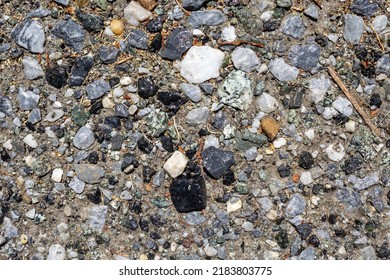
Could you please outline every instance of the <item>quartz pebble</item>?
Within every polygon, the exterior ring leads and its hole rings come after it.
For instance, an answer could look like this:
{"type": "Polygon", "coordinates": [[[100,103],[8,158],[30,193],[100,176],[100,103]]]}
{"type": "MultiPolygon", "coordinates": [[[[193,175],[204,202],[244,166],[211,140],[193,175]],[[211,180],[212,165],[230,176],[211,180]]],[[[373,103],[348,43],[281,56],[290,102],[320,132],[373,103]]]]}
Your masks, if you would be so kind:
{"type": "Polygon", "coordinates": [[[140,22],[143,22],[151,18],[153,14],[149,11],[144,8],[136,1],[131,1],[126,7],[124,10],[124,17],[131,25],[138,26],[140,25],[140,22]]]}
{"type": "Polygon", "coordinates": [[[187,165],[188,161],[188,159],[185,155],[178,151],[175,151],[172,155],[165,163],[163,167],[166,172],[173,178],[175,178],[182,174],[187,165]]]}

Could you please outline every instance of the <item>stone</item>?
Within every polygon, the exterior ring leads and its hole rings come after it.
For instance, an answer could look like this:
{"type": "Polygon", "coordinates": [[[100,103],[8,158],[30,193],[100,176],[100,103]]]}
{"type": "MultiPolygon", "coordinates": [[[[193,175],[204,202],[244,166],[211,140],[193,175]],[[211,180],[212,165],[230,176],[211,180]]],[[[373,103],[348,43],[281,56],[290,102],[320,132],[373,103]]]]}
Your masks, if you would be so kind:
{"type": "Polygon", "coordinates": [[[11,34],[11,38],[20,46],[26,49],[32,53],[40,53],[40,54],[44,52],[44,47],[46,38],[45,35],[44,30],[42,26],[38,21],[28,19],[20,23],[12,30],[11,34]]]}
{"type": "Polygon", "coordinates": [[[222,65],[224,58],[224,53],[217,49],[212,48],[208,46],[192,46],[189,50],[180,64],[181,68],[180,72],[181,76],[185,78],[188,82],[193,83],[202,83],[210,79],[219,77],[219,71],[222,65]]]}
{"type": "Polygon", "coordinates": [[[170,177],[175,178],[182,174],[184,171],[186,167],[189,160],[188,159],[184,154],[179,151],[175,151],[172,155],[165,163],[163,167],[165,171],[169,174],[170,177]]]}
{"type": "Polygon", "coordinates": [[[183,8],[189,11],[194,11],[198,10],[203,7],[206,3],[210,1],[211,0],[183,0],[182,3],[183,8]]]}
{"type": "Polygon", "coordinates": [[[42,120],[41,113],[39,109],[40,108],[33,108],[28,117],[28,122],[32,123],[30,124],[35,124],[42,120]]]}
{"type": "Polygon", "coordinates": [[[371,16],[375,14],[379,7],[377,3],[375,1],[365,0],[354,0],[352,4],[349,8],[352,11],[356,14],[363,16],[371,16]]]}
{"type": "Polygon", "coordinates": [[[301,108],[304,94],[305,94],[305,89],[301,88],[298,88],[293,94],[291,98],[290,97],[289,105],[289,109],[297,109],[301,108]]]}
{"type": "Polygon", "coordinates": [[[300,177],[300,182],[304,185],[306,186],[311,184],[312,182],[313,184],[313,179],[311,173],[312,172],[306,171],[308,172],[303,172],[300,177]]]}
{"type": "Polygon", "coordinates": [[[362,158],[357,156],[356,156],[348,158],[344,162],[344,166],[343,164],[342,169],[345,173],[347,175],[351,174],[360,169],[361,169],[361,165],[363,162],[362,158]]]}
{"type": "Polygon", "coordinates": [[[188,224],[192,226],[200,225],[206,221],[206,218],[199,212],[193,211],[195,212],[190,212],[183,215],[184,219],[186,222],[188,224]]]}
{"type": "Polygon", "coordinates": [[[94,142],[95,141],[94,134],[90,129],[84,126],[77,131],[77,132],[73,140],[73,145],[77,148],[81,150],[84,150],[90,147],[94,142]]]}
{"type": "Polygon", "coordinates": [[[46,81],[52,86],[58,89],[62,88],[63,87],[67,84],[68,77],[67,68],[63,66],[57,65],[53,65],[52,67],[46,68],[46,74],[45,72],[46,81]]]}
{"type": "Polygon", "coordinates": [[[171,113],[175,114],[179,111],[180,107],[188,101],[189,100],[178,93],[172,92],[159,92],[158,95],[157,99],[163,103],[166,107],[167,111],[171,113]]]}
{"type": "Polygon", "coordinates": [[[25,19],[36,18],[42,18],[46,17],[51,14],[51,10],[42,8],[38,8],[38,9],[33,10],[26,15],[25,18],[25,19]]]}
{"type": "Polygon", "coordinates": [[[201,101],[202,99],[202,94],[200,89],[198,86],[186,83],[181,83],[180,86],[180,88],[184,91],[186,95],[192,102],[197,103],[201,101]]]}
{"type": "Polygon", "coordinates": [[[102,232],[105,222],[106,217],[108,210],[108,206],[103,205],[99,205],[97,206],[93,206],[90,210],[88,225],[93,231],[93,232],[100,233],[102,232]]]}
{"type": "Polygon", "coordinates": [[[63,171],[64,170],[60,168],[56,168],[54,169],[53,169],[51,178],[53,181],[58,183],[62,181],[63,171]]]}
{"type": "Polygon", "coordinates": [[[88,75],[89,71],[91,70],[94,63],[93,61],[93,57],[88,55],[86,56],[81,56],[76,58],[74,62],[69,80],[69,86],[81,86],[88,75]]]}
{"type": "Polygon", "coordinates": [[[130,31],[127,37],[127,43],[129,46],[144,50],[147,50],[149,46],[148,43],[148,35],[143,31],[139,29],[134,29],[130,31]]]}
{"type": "Polygon", "coordinates": [[[188,113],[185,118],[187,123],[191,125],[199,125],[206,124],[208,119],[210,115],[210,110],[206,107],[200,107],[202,108],[197,108],[190,111],[188,113]]]}
{"type": "Polygon", "coordinates": [[[323,75],[322,75],[318,78],[314,78],[309,80],[308,83],[309,93],[309,97],[310,101],[316,104],[322,101],[325,97],[327,91],[328,91],[332,84],[330,80],[323,75]]]}
{"type": "Polygon", "coordinates": [[[161,135],[168,127],[168,115],[164,112],[159,112],[157,113],[155,112],[150,113],[145,119],[147,125],[149,130],[151,131],[153,137],[157,137],[161,135]]]}
{"type": "Polygon", "coordinates": [[[12,103],[9,97],[5,96],[0,94],[0,112],[6,115],[7,116],[11,116],[13,113],[13,108],[12,103]]]}
{"type": "Polygon", "coordinates": [[[44,77],[44,73],[41,66],[40,65],[36,59],[29,57],[25,57],[22,59],[22,63],[24,68],[24,72],[26,79],[30,80],[34,80],[39,78],[44,77]]]}
{"type": "Polygon", "coordinates": [[[265,92],[263,93],[262,93],[260,97],[257,98],[257,105],[260,110],[261,111],[265,113],[270,113],[274,111],[278,108],[279,104],[277,100],[269,94],[265,92]]]}
{"type": "Polygon", "coordinates": [[[235,41],[237,37],[235,31],[235,27],[230,25],[228,26],[227,26],[222,29],[221,36],[222,40],[228,42],[233,42],[235,41]]]}
{"type": "Polygon", "coordinates": [[[250,72],[259,68],[260,64],[259,58],[258,57],[256,53],[251,49],[243,47],[239,47],[235,48],[231,55],[231,57],[233,64],[236,69],[241,70],[246,72],[250,72]]]}
{"type": "Polygon", "coordinates": [[[120,52],[116,47],[111,47],[101,46],[100,48],[99,46],[98,52],[100,60],[105,64],[109,64],[114,63],[117,59],[120,52]]]}
{"type": "Polygon", "coordinates": [[[338,96],[334,102],[333,100],[332,107],[340,113],[347,117],[349,117],[352,115],[353,111],[353,107],[351,103],[347,98],[339,96],[339,98],[338,96]]]}
{"type": "Polygon", "coordinates": [[[253,133],[247,130],[245,130],[242,136],[242,140],[244,140],[251,143],[250,147],[254,146],[256,147],[260,147],[267,143],[268,141],[267,137],[263,134],[253,133]]]}
{"type": "Polygon", "coordinates": [[[146,99],[151,97],[157,94],[158,88],[154,81],[154,80],[152,76],[146,76],[138,79],[137,83],[138,91],[138,95],[143,98],[146,99]]]}
{"type": "Polygon", "coordinates": [[[348,43],[355,44],[359,44],[361,38],[364,30],[364,23],[363,18],[354,15],[348,14],[346,14],[344,18],[344,25],[343,34],[344,38],[348,43]]]}
{"type": "Polygon", "coordinates": [[[164,15],[160,15],[149,21],[147,25],[146,24],[146,29],[150,32],[154,33],[162,31],[163,25],[166,18],[164,15]]]}
{"type": "Polygon", "coordinates": [[[208,26],[217,26],[223,24],[226,20],[227,19],[225,15],[219,10],[205,10],[203,11],[196,11],[192,12],[189,18],[189,24],[194,28],[198,28],[205,25],[208,26]]]}
{"type": "Polygon", "coordinates": [[[115,112],[116,116],[123,118],[127,118],[129,115],[129,111],[126,105],[119,103],[120,104],[116,104],[114,107],[115,112]]]}
{"type": "Polygon", "coordinates": [[[35,218],[36,212],[35,208],[32,208],[32,209],[26,212],[26,217],[32,220],[35,218]]]}
{"type": "Polygon", "coordinates": [[[300,16],[299,15],[289,14],[283,20],[281,24],[281,32],[295,39],[301,39],[304,35],[305,31],[305,27],[303,22],[300,16]]]}
{"type": "Polygon", "coordinates": [[[54,0],[54,2],[57,2],[55,3],[60,4],[66,7],[69,5],[70,0],[54,0]]]}
{"type": "Polygon", "coordinates": [[[316,44],[310,44],[308,45],[296,45],[292,46],[288,55],[290,61],[293,66],[300,68],[307,71],[316,66],[317,66],[320,54],[320,47],[316,44]]]}
{"type": "Polygon", "coordinates": [[[362,260],[377,260],[377,258],[375,250],[372,246],[367,246],[361,250],[362,252],[362,260]]]}
{"type": "Polygon", "coordinates": [[[152,18],[153,14],[149,11],[144,8],[136,1],[131,1],[124,10],[124,18],[131,24],[137,27],[140,23],[152,18]]]}
{"type": "Polygon", "coordinates": [[[274,118],[267,116],[261,120],[261,125],[262,131],[266,134],[270,141],[273,141],[278,133],[279,129],[280,126],[278,120],[277,122],[274,118]]]}
{"type": "Polygon", "coordinates": [[[354,185],[353,184],[353,188],[359,191],[366,189],[372,186],[380,183],[380,181],[379,174],[375,172],[369,175],[367,175],[363,178],[361,179],[357,179],[354,185]]]}
{"type": "Polygon", "coordinates": [[[226,203],[227,211],[226,211],[228,214],[236,211],[242,208],[242,201],[239,199],[234,198],[232,199],[231,199],[226,203]]]}
{"type": "Polygon", "coordinates": [[[275,76],[278,80],[284,82],[291,81],[297,79],[299,72],[297,68],[290,65],[286,63],[284,59],[280,58],[276,58],[271,60],[268,67],[271,74],[275,76]]]}
{"type": "Polygon", "coordinates": [[[278,172],[281,178],[283,178],[290,177],[291,175],[291,168],[290,166],[285,164],[281,164],[278,168],[278,172]]]}
{"type": "Polygon", "coordinates": [[[223,103],[232,107],[240,110],[244,110],[248,109],[252,101],[253,93],[251,87],[251,83],[249,78],[246,73],[240,70],[235,70],[230,73],[221,84],[218,89],[218,95],[223,103]]]}
{"type": "Polygon", "coordinates": [[[304,197],[303,197],[299,194],[294,194],[290,199],[287,204],[286,207],[285,214],[287,217],[288,218],[294,218],[294,217],[303,213],[306,207],[306,201],[304,197]]]}
{"type": "Polygon", "coordinates": [[[380,74],[385,74],[389,76],[390,76],[390,56],[388,55],[384,55],[377,61],[376,68],[376,72],[380,74]]]}
{"type": "Polygon", "coordinates": [[[298,257],[298,260],[314,260],[315,258],[316,249],[313,247],[307,247],[306,249],[302,251],[298,257]]]}
{"type": "Polygon", "coordinates": [[[375,31],[378,33],[382,32],[386,27],[388,23],[388,19],[386,15],[377,15],[372,22],[372,25],[375,31]]]}
{"type": "Polygon", "coordinates": [[[329,159],[333,161],[337,162],[341,161],[344,157],[346,153],[345,152],[344,146],[340,143],[337,145],[333,143],[332,142],[325,150],[325,151],[329,159]]]}
{"type": "Polygon", "coordinates": [[[208,148],[209,147],[213,146],[217,148],[219,148],[219,141],[218,137],[217,137],[213,135],[207,135],[204,142],[203,149],[204,150],[208,148]]]}
{"type": "Polygon", "coordinates": [[[217,179],[221,178],[235,163],[234,154],[230,151],[225,151],[211,146],[203,151],[202,154],[203,165],[208,173],[214,178],[217,179]]]}
{"type": "Polygon", "coordinates": [[[88,98],[92,100],[95,99],[97,99],[101,97],[106,93],[110,91],[111,87],[110,86],[106,81],[99,79],[100,80],[95,80],[95,81],[87,85],[86,90],[88,98]]]}
{"type": "Polygon", "coordinates": [[[19,104],[20,109],[28,111],[33,109],[37,107],[40,98],[39,94],[37,94],[32,91],[27,91],[23,89],[25,88],[19,87],[17,97],[19,104]]]}
{"type": "Polygon", "coordinates": [[[165,43],[159,53],[161,57],[172,60],[176,60],[181,59],[182,55],[193,45],[193,36],[191,31],[187,29],[183,28],[176,28],[171,32],[165,40],[165,43]]]}
{"type": "Polygon", "coordinates": [[[84,47],[84,42],[86,34],[86,32],[82,27],[81,25],[77,24],[74,20],[70,19],[66,20],[64,20],[58,21],[54,27],[53,26],[52,33],[53,35],[60,38],[64,41],[65,45],[69,47],[78,52],[80,52],[84,47]]]}
{"type": "Polygon", "coordinates": [[[114,19],[110,21],[110,28],[112,32],[116,35],[121,35],[124,31],[125,28],[124,23],[122,20],[114,19]]]}
{"type": "Polygon", "coordinates": [[[75,178],[74,176],[70,182],[69,181],[69,186],[75,193],[79,194],[83,193],[85,186],[85,182],[79,180],[79,178],[75,176],[75,178]]]}
{"type": "Polygon", "coordinates": [[[0,226],[0,231],[5,238],[11,239],[16,238],[19,236],[18,229],[12,222],[11,219],[5,216],[4,216],[2,223],[0,226]]]}
{"type": "Polygon", "coordinates": [[[76,164],[74,168],[78,178],[79,179],[84,182],[88,184],[95,184],[100,183],[102,178],[105,176],[105,172],[103,168],[94,164],[76,164]]]}
{"type": "Polygon", "coordinates": [[[99,16],[99,15],[84,13],[77,9],[76,12],[76,16],[86,30],[90,32],[97,32],[101,31],[104,27],[104,21],[103,17],[99,16]]]}
{"type": "Polygon", "coordinates": [[[181,213],[185,213],[195,211],[199,211],[203,210],[206,206],[206,187],[205,182],[202,176],[187,177],[183,176],[179,176],[173,180],[169,188],[170,196],[172,200],[173,204],[177,211],[181,213]]]}
{"type": "Polygon", "coordinates": [[[314,20],[318,20],[319,14],[317,6],[315,4],[311,4],[304,10],[304,14],[310,18],[314,20]]]}
{"type": "Polygon", "coordinates": [[[47,260],[64,260],[66,256],[65,249],[62,245],[58,244],[52,244],[49,249],[49,251],[48,255],[47,260]]]}
{"type": "Polygon", "coordinates": [[[342,187],[344,188],[339,188],[336,192],[336,197],[337,197],[339,201],[343,202],[347,211],[351,211],[356,209],[362,205],[361,199],[359,194],[355,191],[351,189],[342,187]]]}
{"type": "Polygon", "coordinates": [[[212,257],[216,256],[218,252],[216,248],[213,247],[209,244],[207,244],[204,249],[205,253],[208,257],[212,257]]]}

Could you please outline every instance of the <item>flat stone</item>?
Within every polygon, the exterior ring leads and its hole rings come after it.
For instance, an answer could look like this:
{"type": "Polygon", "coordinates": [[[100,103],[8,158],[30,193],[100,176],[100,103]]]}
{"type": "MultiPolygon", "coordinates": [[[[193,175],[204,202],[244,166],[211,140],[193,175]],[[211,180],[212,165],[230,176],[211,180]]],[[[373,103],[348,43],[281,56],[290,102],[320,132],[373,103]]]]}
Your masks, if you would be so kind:
{"type": "Polygon", "coordinates": [[[32,123],[30,124],[35,124],[42,120],[41,113],[39,108],[36,108],[32,109],[28,117],[28,122],[32,123]]]}
{"type": "Polygon", "coordinates": [[[86,56],[77,57],[74,62],[71,72],[71,75],[69,81],[69,86],[81,86],[88,75],[89,71],[91,70],[94,63],[93,61],[93,57],[88,55],[86,56]]]}
{"type": "Polygon", "coordinates": [[[380,74],[385,74],[389,76],[390,76],[390,59],[389,55],[384,55],[377,61],[376,68],[376,72],[380,74]]]}
{"type": "Polygon", "coordinates": [[[36,18],[41,18],[46,17],[51,14],[51,10],[42,8],[38,8],[38,9],[33,10],[26,15],[25,18],[25,19],[36,18]]]}
{"type": "Polygon", "coordinates": [[[375,14],[379,7],[377,3],[375,1],[365,0],[354,0],[352,4],[349,8],[350,10],[359,15],[364,16],[371,16],[375,14]]]}
{"type": "Polygon", "coordinates": [[[280,126],[278,120],[277,122],[274,118],[267,116],[261,120],[261,125],[262,131],[266,134],[270,141],[273,141],[278,133],[279,129],[280,126]]]}
{"type": "Polygon", "coordinates": [[[26,91],[21,87],[19,87],[17,98],[18,100],[20,109],[28,111],[33,109],[36,108],[37,105],[39,101],[40,97],[39,95],[31,91],[30,90],[26,91]]]}
{"type": "Polygon", "coordinates": [[[94,134],[90,129],[84,126],[79,129],[74,138],[73,141],[74,146],[79,149],[84,150],[90,147],[94,142],[95,141],[94,134]]]}
{"type": "Polygon", "coordinates": [[[189,18],[189,24],[194,28],[198,28],[205,25],[208,26],[217,26],[223,24],[226,20],[226,16],[219,10],[206,10],[202,11],[198,11],[192,12],[189,18]]]}
{"type": "Polygon", "coordinates": [[[359,194],[355,191],[351,189],[342,187],[336,191],[336,197],[337,197],[339,201],[343,202],[347,211],[352,211],[356,209],[362,205],[361,199],[359,194]]]}
{"type": "Polygon", "coordinates": [[[251,82],[249,78],[246,73],[240,70],[235,70],[230,73],[221,84],[218,89],[218,95],[221,99],[221,102],[232,107],[240,110],[244,110],[248,109],[252,101],[253,93],[251,87],[251,82]]]}
{"type": "Polygon", "coordinates": [[[5,96],[0,94],[0,112],[6,115],[7,116],[11,116],[13,113],[13,108],[12,103],[9,97],[5,96]]]}
{"type": "Polygon", "coordinates": [[[306,201],[304,197],[303,197],[299,194],[294,194],[290,199],[287,204],[286,207],[285,215],[289,218],[292,218],[304,212],[304,211],[306,207],[306,201]]]}
{"type": "Polygon", "coordinates": [[[188,82],[193,83],[202,83],[210,79],[219,77],[220,74],[219,71],[222,65],[224,58],[224,53],[217,49],[212,48],[208,46],[192,46],[189,50],[180,64],[181,68],[180,72],[181,76],[185,78],[188,82]]]}
{"type": "Polygon", "coordinates": [[[42,69],[42,68],[36,59],[29,57],[25,57],[22,59],[22,63],[24,68],[24,72],[26,79],[30,80],[34,80],[43,77],[45,75],[42,69]]]}
{"type": "Polygon", "coordinates": [[[86,32],[82,27],[81,25],[77,24],[74,20],[70,19],[66,20],[64,20],[58,21],[52,30],[52,34],[62,39],[67,46],[79,52],[80,51],[84,48],[84,42],[86,34],[86,32]]]}
{"type": "Polygon", "coordinates": [[[375,172],[369,175],[366,175],[364,178],[356,180],[355,184],[354,184],[353,188],[359,191],[362,190],[366,189],[370,187],[379,183],[380,181],[379,174],[375,172]]]}
{"type": "Polygon", "coordinates": [[[85,182],[81,181],[78,177],[74,176],[70,182],[69,181],[69,186],[75,193],[79,194],[83,193],[85,186],[85,182]]]}
{"type": "Polygon", "coordinates": [[[44,30],[41,24],[34,20],[28,19],[17,25],[12,31],[11,34],[11,38],[20,46],[26,49],[32,53],[44,53],[44,47],[46,38],[45,35],[44,30]]]}
{"type": "Polygon", "coordinates": [[[88,222],[89,226],[93,231],[97,233],[101,233],[103,229],[105,222],[106,217],[108,210],[108,206],[102,205],[98,205],[100,206],[93,206],[90,210],[89,220],[88,222]]]}
{"type": "Polygon", "coordinates": [[[175,151],[172,155],[165,163],[163,167],[166,172],[173,178],[177,177],[183,173],[186,167],[189,160],[188,159],[184,154],[179,151],[175,151]]]}
{"type": "Polygon", "coordinates": [[[373,26],[375,31],[378,33],[382,32],[386,27],[388,23],[388,19],[386,15],[378,15],[380,16],[376,16],[372,22],[372,26],[373,26]]]}
{"type": "Polygon", "coordinates": [[[207,121],[210,115],[210,110],[206,107],[200,107],[202,108],[197,108],[190,111],[188,113],[186,116],[186,122],[191,125],[199,125],[207,123],[207,121]]]}
{"type": "Polygon", "coordinates": [[[342,114],[347,117],[351,116],[353,112],[353,107],[351,103],[347,98],[338,96],[334,102],[333,100],[332,106],[333,108],[342,114]]]}
{"type": "Polygon", "coordinates": [[[332,142],[325,150],[325,151],[329,159],[333,161],[337,162],[341,161],[344,157],[346,153],[345,152],[344,146],[340,143],[337,145],[333,143],[332,142]]]}
{"type": "Polygon", "coordinates": [[[165,43],[159,53],[161,57],[172,60],[176,60],[181,59],[182,55],[193,45],[193,36],[191,31],[187,29],[183,28],[176,28],[171,32],[165,40],[165,43]]]}
{"type": "Polygon", "coordinates": [[[194,11],[198,10],[203,7],[206,3],[210,1],[211,0],[183,0],[182,3],[183,8],[189,11],[194,11]]]}
{"type": "Polygon", "coordinates": [[[88,98],[92,100],[95,99],[102,97],[105,93],[109,92],[111,88],[109,84],[106,81],[102,80],[95,80],[95,81],[87,85],[86,90],[88,98]]]}
{"type": "Polygon", "coordinates": [[[59,168],[54,168],[56,169],[53,169],[52,173],[51,178],[53,181],[58,183],[62,181],[62,177],[64,172],[63,173],[63,169],[59,168]]]}
{"type": "Polygon", "coordinates": [[[105,172],[103,168],[94,164],[76,164],[74,168],[78,178],[82,181],[89,184],[95,184],[100,183],[102,178],[105,176],[105,172]]]}
{"type": "Polygon", "coordinates": [[[261,111],[265,113],[270,113],[274,111],[278,108],[279,104],[278,101],[274,97],[269,94],[265,92],[263,93],[262,93],[260,97],[258,97],[256,102],[258,107],[260,110],[261,111]]]}
{"type": "Polygon", "coordinates": [[[184,219],[186,222],[188,224],[193,226],[202,224],[203,223],[207,220],[206,219],[200,212],[193,211],[195,212],[190,212],[183,215],[184,219]]]}
{"type": "Polygon", "coordinates": [[[69,4],[70,0],[54,0],[54,2],[57,2],[55,3],[60,4],[67,7],[69,4]]]}
{"type": "Polygon", "coordinates": [[[101,16],[93,14],[85,13],[81,12],[78,8],[76,11],[76,16],[86,30],[90,32],[97,32],[101,31],[104,27],[104,18],[101,16]]]}
{"type": "Polygon", "coordinates": [[[318,20],[319,14],[317,6],[315,4],[311,4],[304,10],[304,14],[310,18],[314,20],[318,20]]]}
{"type": "Polygon", "coordinates": [[[183,176],[179,176],[173,180],[170,186],[169,190],[172,201],[174,206],[178,212],[183,213],[195,211],[199,211],[203,210],[206,206],[206,187],[205,182],[202,176],[188,177],[183,176]]]}
{"type": "Polygon", "coordinates": [[[315,78],[311,79],[308,81],[309,93],[309,97],[310,101],[316,104],[322,101],[325,97],[326,93],[329,89],[331,86],[331,81],[323,75],[322,74],[319,78],[315,78]]]}
{"type": "Polygon", "coordinates": [[[290,65],[286,63],[284,59],[280,58],[276,58],[271,60],[268,67],[271,73],[280,81],[287,82],[287,81],[291,81],[297,79],[299,72],[297,68],[290,65]]]}
{"type": "Polygon", "coordinates": [[[131,24],[137,27],[140,23],[152,18],[153,14],[152,13],[144,8],[136,1],[131,1],[124,10],[124,18],[131,24]]]}
{"type": "Polygon", "coordinates": [[[49,249],[49,251],[48,255],[47,260],[64,260],[66,256],[65,249],[62,245],[58,244],[52,244],[49,249]]]}
{"type": "Polygon", "coordinates": [[[305,27],[303,22],[300,16],[298,15],[288,14],[283,20],[281,24],[281,30],[284,34],[296,39],[301,39],[304,35],[305,31],[305,27]]]}
{"type": "Polygon", "coordinates": [[[375,250],[372,246],[367,246],[361,250],[362,252],[362,257],[361,255],[362,260],[376,260],[377,258],[375,250]]]}
{"type": "Polygon", "coordinates": [[[132,47],[134,47],[140,49],[147,50],[149,46],[148,43],[148,35],[143,31],[139,29],[134,29],[130,31],[127,37],[127,44],[132,47]]]}
{"type": "Polygon", "coordinates": [[[233,64],[236,69],[241,70],[246,72],[250,72],[259,68],[260,64],[259,58],[258,57],[256,53],[251,49],[243,47],[239,47],[235,48],[231,55],[231,57],[233,64]]]}
{"type": "Polygon", "coordinates": [[[292,65],[296,67],[301,68],[307,71],[316,66],[317,66],[320,54],[320,47],[316,44],[312,44],[308,45],[296,45],[292,46],[288,55],[290,61],[292,65]]]}
{"type": "Polygon", "coordinates": [[[105,64],[109,64],[114,63],[117,59],[120,52],[118,48],[114,47],[110,47],[103,46],[99,47],[98,52],[100,60],[105,64]]]}
{"type": "Polygon", "coordinates": [[[203,151],[202,153],[203,165],[207,171],[213,178],[218,179],[222,177],[229,169],[233,165],[235,164],[234,154],[230,151],[225,151],[211,146],[203,151]]]}
{"type": "Polygon", "coordinates": [[[298,257],[298,260],[314,260],[315,258],[316,249],[313,247],[307,247],[306,249],[302,251],[298,257]]]}
{"type": "Polygon", "coordinates": [[[180,88],[184,91],[186,95],[192,102],[197,103],[201,101],[202,99],[202,94],[200,89],[198,86],[186,83],[181,83],[180,86],[180,88]]]}
{"type": "Polygon", "coordinates": [[[364,23],[363,18],[354,15],[348,14],[346,14],[344,20],[344,25],[343,34],[344,38],[348,43],[355,44],[359,44],[361,38],[364,30],[364,23]]]}

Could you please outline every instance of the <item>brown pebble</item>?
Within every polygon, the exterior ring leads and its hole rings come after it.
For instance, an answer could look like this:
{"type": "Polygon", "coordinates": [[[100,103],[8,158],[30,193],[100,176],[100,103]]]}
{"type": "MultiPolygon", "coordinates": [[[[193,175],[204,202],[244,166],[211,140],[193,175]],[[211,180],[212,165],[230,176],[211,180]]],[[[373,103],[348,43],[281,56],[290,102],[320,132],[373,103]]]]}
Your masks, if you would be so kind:
{"type": "Polygon", "coordinates": [[[261,120],[261,126],[263,131],[271,141],[273,141],[278,133],[279,128],[280,126],[278,122],[274,118],[267,116],[261,120]]]}
{"type": "Polygon", "coordinates": [[[151,11],[157,6],[157,2],[153,0],[139,0],[139,3],[146,9],[150,11],[151,11]]]}
{"type": "Polygon", "coordinates": [[[124,29],[124,24],[122,20],[112,20],[110,24],[110,27],[113,33],[117,35],[121,35],[123,33],[124,29]]]}

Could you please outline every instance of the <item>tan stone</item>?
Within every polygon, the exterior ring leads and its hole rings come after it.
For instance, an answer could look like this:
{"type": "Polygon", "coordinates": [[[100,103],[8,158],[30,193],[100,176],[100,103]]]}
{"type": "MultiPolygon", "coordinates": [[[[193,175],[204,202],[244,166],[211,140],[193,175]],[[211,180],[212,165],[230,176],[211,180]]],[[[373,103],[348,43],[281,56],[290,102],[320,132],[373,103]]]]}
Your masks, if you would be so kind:
{"type": "Polygon", "coordinates": [[[267,116],[261,120],[261,126],[263,131],[271,141],[273,141],[278,133],[280,125],[279,124],[274,118],[267,116]]]}
{"type": "Polygon", "coordinates": [[[157,6],[157,2],[153,0],[138,0],[139,3],[146,9],[150,11],[151,11],[157,6]]]}
{"type": "Polygon", "coordinates": [[[123,33],[124,29],[124,24],[122,20],[112,20],[110,24],[110,27],[113,33],[117,35],[121,35],[123,33]]]}

